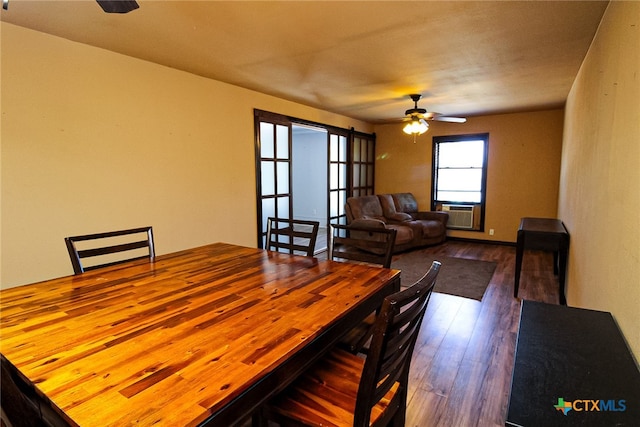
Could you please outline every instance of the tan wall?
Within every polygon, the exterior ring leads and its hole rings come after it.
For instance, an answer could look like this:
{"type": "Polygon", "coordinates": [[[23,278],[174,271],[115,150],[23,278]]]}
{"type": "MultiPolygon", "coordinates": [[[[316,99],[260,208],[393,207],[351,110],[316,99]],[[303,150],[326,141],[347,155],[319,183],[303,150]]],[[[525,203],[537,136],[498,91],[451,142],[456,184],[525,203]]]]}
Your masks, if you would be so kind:
{"type": "Polygon", "coordinates": [[[610,2],[599,29],[573,86],[567,101],[559,205],[559,214],[571,232],[571,239],[567,291],[568,305],[612,312],[636,356],[640,356],[640,56],[640,2],[610,2]]]}
{"type": "Polygon", "coordinates": [[[556,217],[560,168],[560,157],[562,148],[563,110],[549,110],[537,112],[472,117],[464,124],[432,122],[428,132],[418,137],[416,143],[401,130],[402,124],[376,126],[375,131],[377,135],[376,189],[378,193],[410,191],[415,195],[420,206],[429,209],[431,193],[432,137],[437,136],[461,134],[489,133],[487,189],[487,200],[484,232],[449,230],[448,236],[507,242],[515,242],[521,217],[556,217]],[[495,235],[489,235],[490,228],[495,229],[495,235]]]}
{"type": "Polygon", "coordinates": [[[346,128],[372,132],[369,124],[157,65],[8,24],[2,22],[2,74],[1,171],[2,175],[1,284],[3,288],[70,274],[72,270],[63,241],[64,236],[152,224],[159,254],[217,241],[223,241],[250,246],[256,246],[256,218],[253,108],[267,110],[346,128]]]}

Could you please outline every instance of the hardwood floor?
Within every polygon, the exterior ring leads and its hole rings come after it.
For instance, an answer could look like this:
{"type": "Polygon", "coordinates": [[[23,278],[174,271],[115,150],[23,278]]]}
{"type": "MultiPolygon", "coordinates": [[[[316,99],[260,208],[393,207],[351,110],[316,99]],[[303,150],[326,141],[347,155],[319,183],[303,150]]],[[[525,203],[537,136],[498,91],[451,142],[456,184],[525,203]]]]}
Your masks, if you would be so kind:
{"type": "Polygon", "coordinates": [[[497,262],[496,270],[481,302],[469,299],[437,293],[432,295],[413,355],[406,415],[406,427],[481,427],[504,426],[512,373],[521,298],[558,304],[558,283],[552,267],[553,259],[551,253],[527,250],[524,255],[518,300],[513,297],[513,288],[515,265],[515,246],[449,241],[428,250],[435,259],[445,256],[467,258],[497,262]]]}
{"type": "Polygon", "coordinates": [[[433,256],[451,256],[497,262],[497,268],[481,302],[444,294],[434,293],[428,307],[412,360],[406,426],[504,426],[513,364],[521,298],[554,303],[558,301],[557,278],[553,275],[552,254],[538,251],[525,251],[518,299],[513,299],[513,287],[515,264],[515,247],[510,246],[450,241],[432,248],[433,256]]]}

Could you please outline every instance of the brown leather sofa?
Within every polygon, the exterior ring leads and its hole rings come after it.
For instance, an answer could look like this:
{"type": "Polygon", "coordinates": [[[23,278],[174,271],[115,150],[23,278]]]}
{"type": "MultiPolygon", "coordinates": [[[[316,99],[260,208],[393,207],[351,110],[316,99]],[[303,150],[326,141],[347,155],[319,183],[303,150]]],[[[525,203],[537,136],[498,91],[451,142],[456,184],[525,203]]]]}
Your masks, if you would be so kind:
{"type": "Polygon", "coordinates": [[[395,229],[397,233],[395,243],[394,252],[399,252],[418,247],[437,244],[446,241],[446,226],[448,219],[448,213],[444,212],[424,211],[419,211],[417,202],[412,193],[397,193],[393,194],[372,195],[347,198],[346,211],[348,223],[358,227],[381,228],[388,228],[395,229]]]}

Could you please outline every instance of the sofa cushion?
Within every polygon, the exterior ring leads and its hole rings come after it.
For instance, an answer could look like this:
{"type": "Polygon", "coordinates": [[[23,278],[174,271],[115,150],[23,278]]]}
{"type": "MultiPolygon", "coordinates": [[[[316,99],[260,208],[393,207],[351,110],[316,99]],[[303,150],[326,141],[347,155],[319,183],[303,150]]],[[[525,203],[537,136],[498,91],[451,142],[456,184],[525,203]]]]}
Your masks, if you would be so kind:
{"type": "Polygon", "coordinates": [[[361,218],[359,219],[355,219],[349,223],[355,227],[368,228],[386,228],[386,222],[378,219],[372,218],[361,218]]]}
{"type": "Polygon", "coordinates": [[[410,214],[414,214],[418,212],[418,204],[413,194],[411,193],[396,193],[392,195],[396,211],[405,213],[410,214]]]}
{"type": "Polygon", "coordinates": [[[411,243],[414,238],[414,233],[411,227],[405,225],[395,224],[387,224],[386,229],[395,229],[397,234],[396,233],[395,246],[403,245],[406,244],[411,243]]]}
{"type": "Polygon", "coordinates": [[[396,222],[404,222],[409,221],[413,219],[411,215],[405,213],[399,212],[398,212],[388,217],[386,217],[390,220],[396,222]]]}
{"type": "Polygon", "coordinates": [[[401,212],[397,212],[393,198],[391,194],[378,195],[378,196],[382,210],[384,216],[391,221],[395,222],[399,222],[408,221],[412,219],[411,215],[401,212]]]}
{"type": "Polygon", "coordinates": [[[347,203],[350,209],[353,219],[371,218],[376,219],[385,220],[380,202],[377,196],[373,195],[368,196],[350,197],[347,199],[347,203]]]}
{"type": "Polygon", "coordinates": [[[389,217],[397,213],[395,206],[394,201],[391,194],[380,194],[382,195],[377,195],[377,197],[381,206],[384,217],[389,217]]]}
{"type": "Polygon", "coordinates": [[[432,238],[436,237],[441,236],[446,233],[446,227],[442,222],[433,220],[416,220],[411,223],[416,223],[420,225],[421,230],[423,238],[432,238]]]}

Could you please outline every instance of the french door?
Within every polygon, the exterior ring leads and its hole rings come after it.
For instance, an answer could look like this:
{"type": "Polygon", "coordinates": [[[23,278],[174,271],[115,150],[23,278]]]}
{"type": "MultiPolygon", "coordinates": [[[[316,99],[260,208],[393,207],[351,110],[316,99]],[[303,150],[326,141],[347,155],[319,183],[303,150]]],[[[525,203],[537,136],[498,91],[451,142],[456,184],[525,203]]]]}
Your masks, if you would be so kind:
{"type": "MultiPolygon", "coordinates": [[[[297,184],[293,183],[292,124],[308,125],[325,129],[327,133],[327,206],[327,219],[328,223],[346,224],[345,202],[348,196],[374,194],[375,140],[375,135],[357,132],[353,129],[342,129],[254,109],[255,125],[256,187],[257,195],[257,225],[258,247],[263,248],[268,217],[285,218],[293,218],[293,187],[297,184]]],[[[322,228],[329,224],[321,224],[322,228]]]]}

